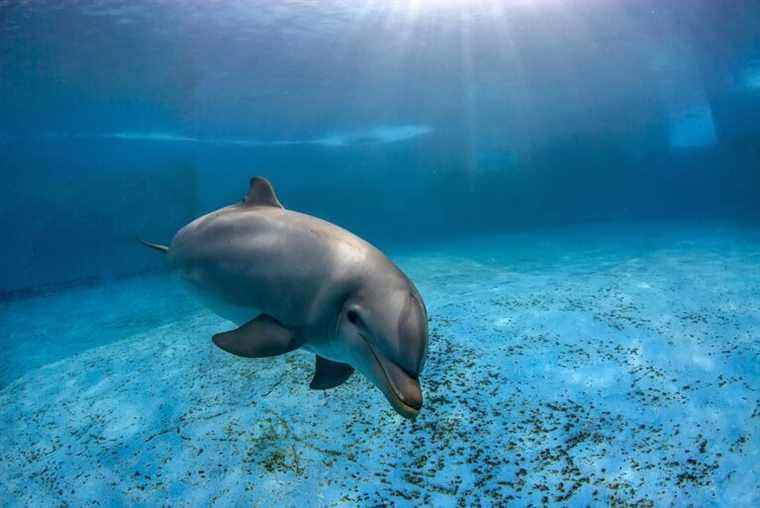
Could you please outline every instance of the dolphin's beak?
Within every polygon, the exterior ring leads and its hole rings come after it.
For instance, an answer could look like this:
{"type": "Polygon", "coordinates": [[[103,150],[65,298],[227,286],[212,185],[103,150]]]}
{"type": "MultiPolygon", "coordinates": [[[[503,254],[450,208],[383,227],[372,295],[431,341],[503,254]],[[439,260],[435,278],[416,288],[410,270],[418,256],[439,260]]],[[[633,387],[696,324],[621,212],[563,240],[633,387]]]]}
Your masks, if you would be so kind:
{"type": "Polygon", "coordinates": [[[418,379],[410,375],[403,369],[385,356],[382,352],[378,351],[367,342],[368,347],[374,358],[374,363],[370,367],[373,372],[373,379],[396,411],[402,416],[408,419],[415,419],[422,406],[422,393],[418,379]]]}

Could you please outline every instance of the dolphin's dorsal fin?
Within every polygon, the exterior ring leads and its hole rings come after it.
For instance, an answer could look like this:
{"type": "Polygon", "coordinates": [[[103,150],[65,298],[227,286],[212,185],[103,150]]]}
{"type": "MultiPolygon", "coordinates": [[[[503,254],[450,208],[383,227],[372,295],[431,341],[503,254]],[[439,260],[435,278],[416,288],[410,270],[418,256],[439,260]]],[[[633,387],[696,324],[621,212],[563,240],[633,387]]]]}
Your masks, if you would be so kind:
{"type": "Polygon", "coordinates": [[[269,206],[273,207],[284,208],[279,201],[271,184],[268,180],[262,177],[256,176],[251,178],[248,192],[245,197],[243,202],[245,206],[269,206]]]}

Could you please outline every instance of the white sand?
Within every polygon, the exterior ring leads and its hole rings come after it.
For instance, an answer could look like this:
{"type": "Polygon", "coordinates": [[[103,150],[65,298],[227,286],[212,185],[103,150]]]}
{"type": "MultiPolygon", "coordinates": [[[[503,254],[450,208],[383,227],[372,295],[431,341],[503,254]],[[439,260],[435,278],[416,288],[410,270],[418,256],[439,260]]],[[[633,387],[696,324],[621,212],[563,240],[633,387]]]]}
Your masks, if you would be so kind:
{"type": "MultiPolygon", "coordinates": [[[[274,506],[368,506],[380,504],[454,506],[551,504],[580,506],[620,502],[633,505],[756,506],[760,503],[760,251],[758,234],[734,229],[642,230],[605,228],[482,239],[399,254],[395,258],[414,279],[426,299],[431,317],[431,352],[423,378],[425,407],[413,424],[396,415],[379,392],[357,374],[342,387],[321,394],[307,389],[314,359],[303,351],[269,360],[242,360],[214,348],[209,337],[229,324],[189,304],[154,327],[122,321],[123,338],[29,371],[0,391],[0,499],[12,506],[274,506]]],[[[4,332],[29,318],[18,309],[49,308],[51,312],[36,314],[35,325],[46,330],[77,325],[76,299],[62,293],[5,308],[4,332]]],[[[115,284],[99,302],[110,313],[126,292],[149,299],[166,290],[167,280],[154,277],[115,284]]]]}

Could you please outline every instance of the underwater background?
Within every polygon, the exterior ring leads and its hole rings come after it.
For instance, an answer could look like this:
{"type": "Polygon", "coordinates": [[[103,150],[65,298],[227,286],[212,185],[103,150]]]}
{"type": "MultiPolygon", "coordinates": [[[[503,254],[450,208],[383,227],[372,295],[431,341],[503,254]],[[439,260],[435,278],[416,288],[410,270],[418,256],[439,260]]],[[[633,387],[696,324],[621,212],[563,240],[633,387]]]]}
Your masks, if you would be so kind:
{"type": "Polygon", "coordinates": [[[756,1],[655,0],[64,1],[0,1],[0,506],[271,506],[558,506],[758,506],[760,498],[760,6],[756,1]],[[246,360],[226,354],[209,341],[213,334],[232,327],[186,294],[161,257],[138,244],[138,237],[165,243],[189,220],[243,198],[252,175],[268,177],[285,207],[321,217],[353,231],[386,252],[415,282],[427,304],[432,347],[422,379],[425,406],[415,422],[403,421],[361,375],[330,392],[309,391],[314,356],[301,351],[272,359],[246,360]]]}

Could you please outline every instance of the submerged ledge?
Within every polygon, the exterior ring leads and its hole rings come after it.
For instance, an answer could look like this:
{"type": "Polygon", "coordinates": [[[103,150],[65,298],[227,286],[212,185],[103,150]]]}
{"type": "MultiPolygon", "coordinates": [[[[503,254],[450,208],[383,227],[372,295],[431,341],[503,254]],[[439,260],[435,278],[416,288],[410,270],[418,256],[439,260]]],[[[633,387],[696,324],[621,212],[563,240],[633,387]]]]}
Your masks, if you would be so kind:
{"type": "Polygon", "coordinates": [[[50,296],[73,289],[86,288],[91,288],[138,277],[142,277],[160,274],[169,274],[169,268],[162,268],[146,269],[138,271],[102,276],[95,275],[76,278],[53,284],[31,286],[27,286],[6,290],[0,290],[0,303],[26,299],[50,296]]]}

